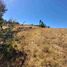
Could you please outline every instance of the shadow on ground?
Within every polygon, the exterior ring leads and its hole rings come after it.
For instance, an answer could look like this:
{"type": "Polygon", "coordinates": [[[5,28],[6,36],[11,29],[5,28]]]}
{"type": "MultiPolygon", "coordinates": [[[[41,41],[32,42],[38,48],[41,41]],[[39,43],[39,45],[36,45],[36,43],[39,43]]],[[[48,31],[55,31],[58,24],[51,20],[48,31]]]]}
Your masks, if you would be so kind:
{"type": "Polygon", "coordinates": [[[14,48],[9,45],[3,44],[4,45],[0,45],[0,67],[23,67],[24,64],[26,59],[27,54],[23,51],[22,52],[14,49],[14,48]]]}

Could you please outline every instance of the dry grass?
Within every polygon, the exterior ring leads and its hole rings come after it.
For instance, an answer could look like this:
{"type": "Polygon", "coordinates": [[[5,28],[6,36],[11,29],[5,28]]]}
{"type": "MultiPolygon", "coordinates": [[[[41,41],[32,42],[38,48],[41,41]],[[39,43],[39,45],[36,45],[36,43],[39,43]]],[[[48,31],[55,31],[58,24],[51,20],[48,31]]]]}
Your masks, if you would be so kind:
{"type": "MultiPolygon", "coordinates": [[[[17,25],[14,29],[15,34],[16,32],[15,37],[15,38],[13,42],[13,45],[15,49],[21,51],[21,52],[24,51],[27,55],[26,59],[24,63],[23,67],[67,67],[67,29],[53,29],[51,28],[47,29],[49,28],[45,28],[33,27],[34,28],[27,27],[23,27],[19,25],[18,27],[17,25]],[[18,31],[19,27],[20,27],[21,30],[18,31]]],[[[20,67],[19,65],[18,67],[20,67]]]]}
{"type": "Polygon", "coordinates": [[[18,39],[18,41],[15,41],[17,45],[19,50],[23,51],[24,50],[27,54],[27,58],[25,62],[24,67],[67,67],[67,30],[66,32],[67,29],[53,29],[49,28],[51,29],[45,28],[46,29],[42,28],[33,28],[35,29],[25,30],[27,31],[22,31],[18,32],[16,36],[18,39]],[[18,42],[19,40],[19,44],[18,42]]]}

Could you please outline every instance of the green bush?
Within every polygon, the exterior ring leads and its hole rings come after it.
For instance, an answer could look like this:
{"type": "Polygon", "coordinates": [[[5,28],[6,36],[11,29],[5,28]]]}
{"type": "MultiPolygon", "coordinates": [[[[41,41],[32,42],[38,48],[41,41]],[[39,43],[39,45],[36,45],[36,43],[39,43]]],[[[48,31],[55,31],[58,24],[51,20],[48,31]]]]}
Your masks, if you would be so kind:
{"type": "Polygon", "coordinates": [[[16,52],[12,46],[11,45],[3,44],[4,45],[0,45],[0,53],[4,56],[2,57],[8,60],[10,60],[16,53],[16,52]]]}
{"type": "Polygon", "coordinates": [[[39,26],[42,27],[46,27],[46,23],[45,25],[44,23],[41,19],[39,22],[39,26]]]}
{"type": "Polygon", "coordinates": [[[15,53],[16,53],[13,47],[12,46],[12,41],[13,37],[12,28],[9,28],[4,31],[3,29],[0,33],[0,38],[1,38],[3,42],[4,43],[0,44],[0,52],[3,56],[5,59],[10,60],[15,53]]]}

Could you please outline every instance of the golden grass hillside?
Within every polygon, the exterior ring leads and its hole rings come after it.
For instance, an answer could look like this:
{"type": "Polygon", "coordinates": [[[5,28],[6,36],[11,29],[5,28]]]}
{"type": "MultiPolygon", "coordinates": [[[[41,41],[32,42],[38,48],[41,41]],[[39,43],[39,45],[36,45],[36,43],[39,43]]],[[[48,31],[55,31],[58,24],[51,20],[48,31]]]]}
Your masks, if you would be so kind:
{"type": "Polygon", "coordinates": [[[27,26],[18,25],[14,26],[13,30],[14,34],[14,38],[12,42],[12,46],[13,46],[15,50],[14,49],[15,53],[15,56],[10,60],[9,61],[5,61],[5,59],[2,59],[1,61],[1,56],[3,55],[0,55],[0,67],[8,67],[6,66],[11,67],[67,67],[67,29],[63,29],[47,28],[43,28],[32,26],[27,26]],[[16,49],[18,51],[15,51],[16,49]]]}
{"type": "MultiPolygon", "coordinates": [[[[17,40],[14,40],[13,44],[16,45],[17,45],[17,49],[21,51],[24,51],[27,55],[26,59],[24,63],[23,67],[67,67],[67,29],[60,29],[46,28],[41,28],[37,27],[39,28],[29,28],[31,29],[25,28],[27,29],[23,28],[26,30],[20,30],[20,31],[16,33],[16,36],[17,40]]],[[[22,27],[21,29],[23,29],[22,27]]]]}

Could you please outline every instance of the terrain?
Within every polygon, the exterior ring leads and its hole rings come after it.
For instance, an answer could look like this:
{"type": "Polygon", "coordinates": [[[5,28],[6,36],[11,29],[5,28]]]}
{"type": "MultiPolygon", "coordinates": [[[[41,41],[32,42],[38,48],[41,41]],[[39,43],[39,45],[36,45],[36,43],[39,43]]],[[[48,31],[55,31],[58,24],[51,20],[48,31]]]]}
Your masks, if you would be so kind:
{"type": "MultiPolygon", "coordinates": [[[[17,26],[17,24],[13,29],[13,30],[15,34],[14,33],[15,39],[13,41],[13,45],[12,45],[16,50],[26,53],[23,55],[27,57],[22,57],[25,58],[23,62],[23,64],[22,66],[20,61],[21,61],[23,60],[19,60],[17,64],[16,62],[14,65],[8,67],[67,67],[67,29],[60,28],[56,29],[58,28],[44,28],[36,27],[30,26],[32,27],[28,26],[19,26],[21,25],[17,26]]],[[[0,67],[4,67],[6,66],[2,66],[0,67]]],[[[9,64],[12,62],[8,63],[9,64]]]]}

